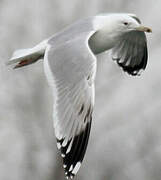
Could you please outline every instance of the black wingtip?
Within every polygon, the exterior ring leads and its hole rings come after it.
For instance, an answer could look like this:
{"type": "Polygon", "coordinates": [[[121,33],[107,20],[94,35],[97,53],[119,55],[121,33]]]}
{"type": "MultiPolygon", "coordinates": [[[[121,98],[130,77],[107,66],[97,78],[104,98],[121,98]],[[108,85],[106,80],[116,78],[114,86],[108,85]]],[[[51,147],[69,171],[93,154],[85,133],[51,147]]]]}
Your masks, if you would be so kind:
{"type": "Polygon", "coordinates": [[[124,65],[120,63],[116,63],[123,69],[123,71],[128,73],[129,75],[136,76],[140,76],[141,74],[141,70],[145,70],[136,66],[134,67],[124,66],[124,65]]]}
{"type": "Polygon", "coordinates": [[[91,114],[88,114],[89,117],[90,115],[90,122],[87,122],[86,126],[84,130],[79,133],[81,134],[76,135],[73,140],[73,142],[72,143],[70,139],[64,147],[63,144],[64,139],[58,140],[57,138],[57,143],[58,149],[62,150],[61,151],[61,155],[63,159],[63,166],[65,173],[66,178],[69,179],[73,179],[74,177],[77,173],[80,167],[84,157],[86,150],[88,142],[91,126],[91,121],[92,119],[91,114]],[[68,149],[70,145],[71,142],[72,144],[70,150],[68,149]]]}
{"type": "Polygon", "coordinates": [[[141,60],[139,64],[135,64],[133,67],[131,64],[133,60],[132,58],[130,62],[131,62],[128,66],[124,65],[127,63],[123,62],[119,62],[119,60],[117,60],[117,64],[123,69],[123,71],[127,72],[129,75],[136,76],[140,76],[142,71],[145,70],[145,69],[147,65],[148,54],[147,50],[147,46],[145,46],[144,49],[143,58],[142,56],[141,60]]]}

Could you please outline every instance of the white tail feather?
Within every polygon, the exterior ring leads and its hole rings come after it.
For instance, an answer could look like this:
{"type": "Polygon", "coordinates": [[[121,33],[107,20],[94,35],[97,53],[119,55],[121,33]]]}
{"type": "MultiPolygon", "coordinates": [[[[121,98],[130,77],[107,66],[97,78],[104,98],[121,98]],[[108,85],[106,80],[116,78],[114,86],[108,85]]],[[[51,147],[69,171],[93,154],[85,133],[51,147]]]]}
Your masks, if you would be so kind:
{"type": "Polygon", "coordinates": [[[45,40],[43,41],[34,47],[33,48],[23,49],[16,50],[13,54],[11,58],[6,64],[9,65],[19,62],[26,59],[33,59],[34,62],[34,60],[36,61],[40,58],[38,57],[43,57],[44,54],[46,49],[48,40],[45,40]]]}

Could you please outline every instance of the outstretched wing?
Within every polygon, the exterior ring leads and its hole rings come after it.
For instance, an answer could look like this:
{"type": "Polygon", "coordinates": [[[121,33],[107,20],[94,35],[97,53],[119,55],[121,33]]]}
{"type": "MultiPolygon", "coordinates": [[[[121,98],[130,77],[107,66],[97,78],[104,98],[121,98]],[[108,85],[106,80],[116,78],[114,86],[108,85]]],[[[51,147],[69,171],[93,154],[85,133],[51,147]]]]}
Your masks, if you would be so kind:
{"type": "Polygon", "coordinates": [[[144,32],[132,31],[131,32],[125,33],[122,37],[122,38],[114,48],[113,47],[112,54],[112,59],[117,61],[118,65],[122,67],[123,70],[131,75],[139,75],[140,70],[144,70],[146,68],[147,62],[148,57],[147,44],[146,36],[144,32]]]}
{"type": "Polygon", "coordinates": [[[49,41],[50,45],[46,53],[45,58],[45,71],[50,84],[53,88],[54,98],[54,110],[53,114],[55,133],[57,140],[57,146],[61,151],[61,155],[63,158],[65,173],[67,178],[72,177],[77,173],[79,169],[85,153],[88,141],[91,126],[93,106],[94,106],[94,82],[96,70],[96,59],[90,49],[88,45],[88,41],[91,36],[94,32],[82,32],[79,36],[75,36],[72,40],[64,42],[64,43],[56,47],[49,41]]]}

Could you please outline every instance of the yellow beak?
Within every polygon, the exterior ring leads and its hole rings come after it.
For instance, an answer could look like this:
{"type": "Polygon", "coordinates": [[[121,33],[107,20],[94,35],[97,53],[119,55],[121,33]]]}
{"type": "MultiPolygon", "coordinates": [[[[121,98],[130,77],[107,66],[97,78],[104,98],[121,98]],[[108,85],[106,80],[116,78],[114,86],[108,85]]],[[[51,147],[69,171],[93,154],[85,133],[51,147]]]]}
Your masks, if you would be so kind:
{"type": "Polygon", "coordinates": [[[152,33],[152,29],[144,26],[140,26],[136,28],[137,31],[148,32],[148,33],[152,33]]]}

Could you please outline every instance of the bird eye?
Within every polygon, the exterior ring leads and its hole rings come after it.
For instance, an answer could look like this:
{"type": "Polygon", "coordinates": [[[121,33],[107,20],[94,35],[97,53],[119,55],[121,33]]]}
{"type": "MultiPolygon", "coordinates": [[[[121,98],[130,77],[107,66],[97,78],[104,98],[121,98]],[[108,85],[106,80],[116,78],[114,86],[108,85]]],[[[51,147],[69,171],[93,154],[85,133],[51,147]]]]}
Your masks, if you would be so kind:
{"type": "Polygon", "coordinates": [[[125,23],[123,24],[127,26],[129,24],[127,22],[123,22],[125,23]]]}

